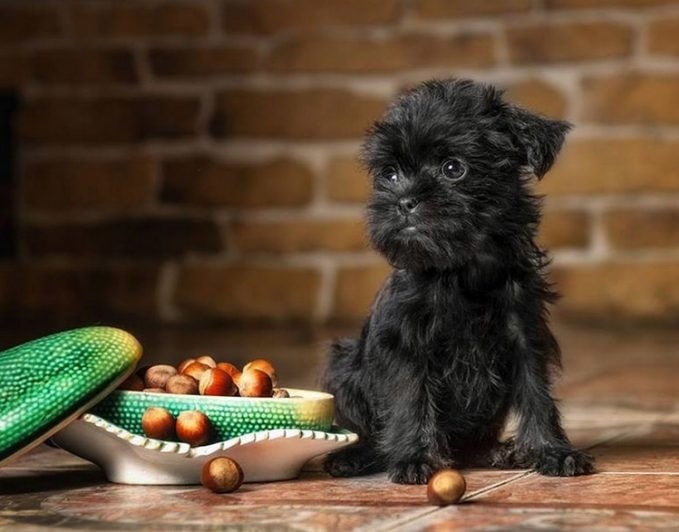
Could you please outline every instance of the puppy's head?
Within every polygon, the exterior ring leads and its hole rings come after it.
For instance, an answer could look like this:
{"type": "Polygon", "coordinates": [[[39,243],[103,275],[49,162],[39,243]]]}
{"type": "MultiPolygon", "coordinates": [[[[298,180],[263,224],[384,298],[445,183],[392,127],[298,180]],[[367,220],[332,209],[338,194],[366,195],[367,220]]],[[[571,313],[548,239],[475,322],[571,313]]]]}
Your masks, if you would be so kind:
{"type": "Polygon", "coordinates": [[[489,240],[509,238],[527,228],[534,229],[539,217],[537,205],[526,184],[525,176],[532,173],[540,179],[551,167],[569,128],[568,123],[545,119],[503,101],[501,92],[492,87],[465,80],[428,81],[396,99],[370,131],[363,146],[363,158],[373,178],[373,193],[368,208],[369,233],[375,247],[396,267],[420,270],[432,269],[441,270],[457,268],[469,261],[489,240]]]}

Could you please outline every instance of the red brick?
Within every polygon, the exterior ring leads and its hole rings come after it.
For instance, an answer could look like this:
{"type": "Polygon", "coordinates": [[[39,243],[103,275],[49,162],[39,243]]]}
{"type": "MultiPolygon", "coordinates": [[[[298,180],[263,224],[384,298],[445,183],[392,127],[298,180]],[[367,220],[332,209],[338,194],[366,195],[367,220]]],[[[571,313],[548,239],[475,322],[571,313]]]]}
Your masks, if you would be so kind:
{"type": "Polygon", "coordinates": [[[674,4],[677,0],[545,0],[545,7],[549,9],[590,8],[620,7],[629,8],[640,8],[649,7],[657,5],[674,4]]]}
{"type": "Polygon", "coordinates": [[[273,50],[270,61],[270,69],[280,72],[380,72],[428,67],[480,67],[489,66],[495,63],[493,37],[488,34],[473,33],[449,37],[421,34],[411,34],[388,38],[370,38],[311,35],[293,37],[283,41],[273,50]]]}
{"type": "Polygon", "coordinates": [[[122,158],[88,159],[63,157],[24,163],[22,197],[25,207],[33,211],[102,210],[127,210],[144,206],[152,200],[155,189],[155,177],[153,160],[144,156],[135,155],[122,158]]]}
{"type": "Polygon", "coordinates": [[[304,164],[288,159],[277,159],[265,162],[251,163],[231,161],[220,161],[198,156],[165,161],[163,168],[164,179],[161,196],[164,201],[170,203],[248,208],[263,207],[299,206],[307,204],[312,198],[314,176],[304,164]]]}
{"type": "Polygon", "coordinates": [[[371,188],[371,180],[367,172],[363,169],[358,161],[357,156],[346,156],[344,157],[337,157],[331,160],[325,173],[326,179],[326,187],[328,198],[333,201],[351,203],[363,203],[368,199],[371,188]]]}
{"type": "Polygon", "coordinates": [[[645,322],[654,324],[679,321],[679,262],[611,262],[554,268],[552,276],[563,297],[556,306],[559,315],[575,320],[588,322],[597,321],[609,322],[618,325],[627,321],[645,322]]]}
{"type": "Polygon", "coordinates": [[[213,134],[218,137],[255,137],[259,138],[278,137],[297,139],[339,139],[360,137],[375,119],[381,115],[386,105],[385,99],[369,95],[363,95],[340,89],[305,89],[303,90],[229,90],[219,94],[211,127],[213,134]]]}
{"type": "Polygon", "coordinates": [[[130,51],[119,49],[67,49],[51,48],[33,52],[31,59],[31,77],[34,82],[45,84],[66,84],[71,85],[90,84],[135,83],[138,79],[134,58],[130,51]]]}
{"type": "Polygon", "coordinates": [[[630,138],[626,139],[585,139],[577,141],[570,141],[554,167],[541,182],[539,186],[540,192],[550,195],[611,193],[628,193],[662,191],[679,191],[679,142],[655,140],[644,138],[630,138]]]}
{"type": "Polygon", "coordinates": [[[585,248],[589,245],[590,223],[589,217],[586,212],[575,210],[561,210],[549,209],[545,211],[542,222],[539,229],[539,244],[550,250],[561,248],[585,248]]]}
{"type": "Polygon", "coordinates": [[[636,73],[630,73],[608,77],[590,78],[584,82],[584,108],[583,117],[586,121],[609,123],[671,124],[679,124],[679,108],[676,104],[679,91],[679,75],[656,75],[636,73]]]}
{"type": "Polygon", "coordinates": [[[215,317],[235,321],[313,321],[321,279],[319,271],[309,268],[292,268],[252,265],[188,264],[181,269],[176,290],[176,303],[181,309],[198,315],[215,317]]]}
{"type": "Polygon", "coordinates": [[[334,309],[332,315],[333,319],[344,321],[354,321],[364,319],[367,315],[378,291],[388,276],[391,269],[384,263],[378,263],[373,265],[344,267],[338,271],[336,280],[334,309]]]}
{"type": "Polygon", "coordinates": [[[401,16],[402,6],[400,0],[325,0],[321,2],[314,0],[272,0],[265,2],[254,2],[250,0],[227,1],[224,6],[224,30],[228,33],[244,33],[269,34],[294,30],[306,30],[337,26],[360,26],[386,24],[394,22],[401,16]]]}
{"type": "Polygon", "coordinates": [[[286,253],[320,251],[356,251],[368,249],[363,221],[359,219],[294,219],[292,220],[264,221],[241,221],[234,224],[231,231],[234,244],[237,249],[244,252],[267,253],[286,253]]]}
{"type": "Polygon", "coordinates": [[[222,249],[222,239],[218,228],[212,220],[180,217],[173,218],[138,218],[86,223],[58,223],[30,225],[24,228],[23,240],[26,251],[32,257],[55,256],[82,257],[121,257],[138,259],[143,258],[162,258],[182,255],[190,252],[215,253],[222,249]]]}
{"type": "Polygon", "coordinates": [[[663,207],[655,209],[643,209],[619,208],[605,214],[604,221],[610,243],[615,248],[627,250],[634,250],[648,248],[679,248],[679,209],[663,207]]]}
{"type": "Polygon", "coordinates": [[[647,38],[649,51],[653,53],[673,55],[679,55],[679,39],[676,38],[679,33],[679,18],[676,17],[672,18],[665,18],[654,21],[648,25],[648,34],[647,38]]]}
{"type": "Polygon", "coordinates": [[[629,26],[606,22],[567,23],[563,24],[535,24],[506,29],[511,62],[519,64],[550,63],[568,61],[591,60],[624,57],[631,53],[632,45],[632,32],[629,26]]]}
{"type": "Polygon", "coordinates": [[[416,15],[422,18],[432,19],[449,18],[458,18],[472,16],[489,16],[528,11],[531,7],[531,0],[488,0],[473,2],[462,0],[417,0],[415,4],[415,11],[416,15]]]}
{"type": "Polygon", "coordinates": [[[208,13],[204,2],[160,2],[150,5],[143,5],[137,2],[133,3],[114,2],[100,3],[89,3],[71,6],[69,13],[73,32],[76,36],[97,38],[104,37],[193,36],[201,36],[207,34],[210,26],[208,13]]]}
{"type": "Polygon", "coordinates": [[[173,48],[153,49],[150,53],[150,58],[153,71],[157,76],[165,78],[200,78],[223,75],[249,73],[257,69],[259,61],[259,53],[255,48],[248,46],[240,46],[235,45],[231,46],[189,48],[173,48]]]}
{"type": "Polygon", "coordinates": [[[563,118],[565,114],[567,104],[565,96],[555,87],[538,79],[529,79],[511,86],[507,89],[507,95],[510,100],[522,106],[553,118],[563,118]]]}
{"type": "Polygon", "coordinates": [[[0,18],[3,22],[0,26],[0,43],[18,43],[18,42],[58,36],[63,32],[59,13],[55,6],[46,5],[40,6],[1,5],[0,10],[0,18]]]}
{"type": "Polygon", "coordinates": [[[18,319],[22,317],[41,317],[53,322],[61,318],[77,318],[82,322],[92,323],[100,319],[113,316],[135,316],[153,319],[156,315],[156,291],[158,268],[150,265],[119,265],[99,266],[53,265],[41,264],[33,261],[29,263],[0,263],[0,312],[18,319]]]}
{"type": "Polygon", "coordinates": [[[162,138],[169,139],[193,136],[196,132],[200,103],[197,98],[173,96],[150,95],[136,98],[82,98],[62,97],[29,99],[24,105],[19,115],[19,134],[23,141],[34,143],[56,144],[77,143],[136,142],[153,138],[162,138]]]}

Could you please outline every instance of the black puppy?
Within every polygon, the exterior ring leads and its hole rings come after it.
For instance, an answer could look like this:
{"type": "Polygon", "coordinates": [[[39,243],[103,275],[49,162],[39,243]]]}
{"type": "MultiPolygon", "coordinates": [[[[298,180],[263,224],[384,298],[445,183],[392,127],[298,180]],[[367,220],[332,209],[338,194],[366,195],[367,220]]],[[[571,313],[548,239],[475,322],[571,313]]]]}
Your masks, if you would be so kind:
{"type": "Polygon", "coordinates": [[[540,117],[503,101],[500,90],[466,80],[428,81],[398,98],[370,131],[364,144],[364,160],[375,181],[367,216],[372,243],[395,268],[380,291],[358,340],[339,340],[333,346],[323,385],[336,396],[337,422],[361,435],[359,444],[328,456],[325,467],[334,476],[351,476],[386,470],[393,481],[401,483],[426,483],[434,471],[445,466],[529,467],[548,475],[580,475],[594,471],[592,457],[572,447],[560,423],[560,414],[550,393],[550,375],[560,364],[559,347],[547,324],[547,305],[558,297],[543,276],[547,257],[534,241],[540,217],[540,201],[529,189],[532,176],[542,177],[553,164],[570,124],[540,117]],[[511,410],[519,416],[517,436],[500,444],[498,440],[511,410]]]}

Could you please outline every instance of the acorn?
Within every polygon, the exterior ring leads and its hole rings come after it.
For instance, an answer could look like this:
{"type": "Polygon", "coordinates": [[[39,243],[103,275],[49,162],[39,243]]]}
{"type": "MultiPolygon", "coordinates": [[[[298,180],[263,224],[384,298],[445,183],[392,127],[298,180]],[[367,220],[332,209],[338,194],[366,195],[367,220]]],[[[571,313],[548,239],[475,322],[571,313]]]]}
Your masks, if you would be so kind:
{"type": "Polygon", "coordinates": [[[242,372],[234,365],[230,363],[226,362],[219,362],[216,367],[226,372],[231,376],[235,383],[240,376],[242,372]]]}
{"type": "Polygon", "coordinates": [[[459,471],[452,469],[442,469],[435,473],[430,479],[427,486],[427,497],[429,502],[434,505],[443,506],[457,503],[462,497],[466,490],[466,482],[464,477],[459,471]]]}
{"type": "Polygon", "coordinates": [[[201,472],[201,483],[207,488],[216,493],[229,493],[234,491],[239,488],[243,481],[244,477],[242,469],[238,463],[227,457],[218,457],[209,461],[204,464],[201,472]]]}
{"type": "Polygon", "coordinates": [[[271,379],[267,373],[258,369],[248,369],[243,372],[238,381],[238,386],[239,392],[242,397],[272,397],[273,388],[271,379]]]}
{"type": "Polygon", "coordinates": [[[216,368],[217,364],[214,358],[208,355],[204,355],[197,357],[195,360],[208,366],[211,368],[216,368]]]}
{"type": "Polygon", "coordinates": [[[211,368],[207,365],[197,361],[194,361],[184,368],[181,374],[187,375],[193,377],[197,381],[199,381],[203,373],[211,368]]]}
{"type": "Polygon", "coordinates": [[[163,364],[151,366],[145,373],[145,388],[164,388],[169,378],[177,374],[177,370],[173,366],[163,364]]]}
{"type": "Polygon", "coordinates": [[[194,395],[199,393],[198,381],[189,375],[180,374],[172,376],[167,382],[165,388],[166,392],[175,394],[194,395]]]}
{"type": "Polygon", "coordinates": [[[274,388],[273,390],[272,397],[275,398],[289,398],[290,396],[289,392],[286,389],[282,388],[274,388]]]}
{"type": "Polygon", "coordinates": [[[162,440],[172,440],[175,436],[175,419],[169,411],[160,407],[148,407],[143,415],[141,423],[145,435],[151,438],[162,440]]]}
{"type": "Polygon", "coordinates": [[[276,386],[278,382],[276,373],[275,369],[271,363],[267,360],[263,359],[257,359],[247,363],[243,368],[243,372],[244,372],[250,369],[257,369],[262,371],[268,374],[272,382],[272,386],[276,386]]]}
{"type": "Polygon", "coordinates": [[[184,359],[182,362],[181,361],[177,367],[177,372],[181,374],[190,364],[196,361],[195,358],[186,358],[188,359],[184,359]]]}
{"type": "Polygon", "coordinates": [[[213,368],[204,372],[199,382],[199,394],[204,395],[229,396],[234,396],[238,391],[238,390],[229,374],[222,370],[217,368],[213,368]]]}
{"type": "Polygon", "coordinates": [[[203,445],[209,442],[212,434],[212,426],[210,420],[204,413],[197,411],[184,411],[179,414],[176,423],[176,432],[178,439],[189,444],[194,447],[203,445]]]}

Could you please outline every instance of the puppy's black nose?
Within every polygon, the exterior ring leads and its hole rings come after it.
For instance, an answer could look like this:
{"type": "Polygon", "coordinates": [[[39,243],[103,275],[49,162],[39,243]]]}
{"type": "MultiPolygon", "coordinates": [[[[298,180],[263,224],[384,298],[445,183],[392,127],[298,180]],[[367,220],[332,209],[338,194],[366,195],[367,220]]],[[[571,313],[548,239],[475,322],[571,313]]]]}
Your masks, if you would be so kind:
{"type": "Polygon", "coordinates": [[[403,198],[399,200],[398,205],[399,209],[402,214],[407,214],[411,213],[417,208],[418,202],[416,199],[408,197],[409,198],[403,198]]]}

